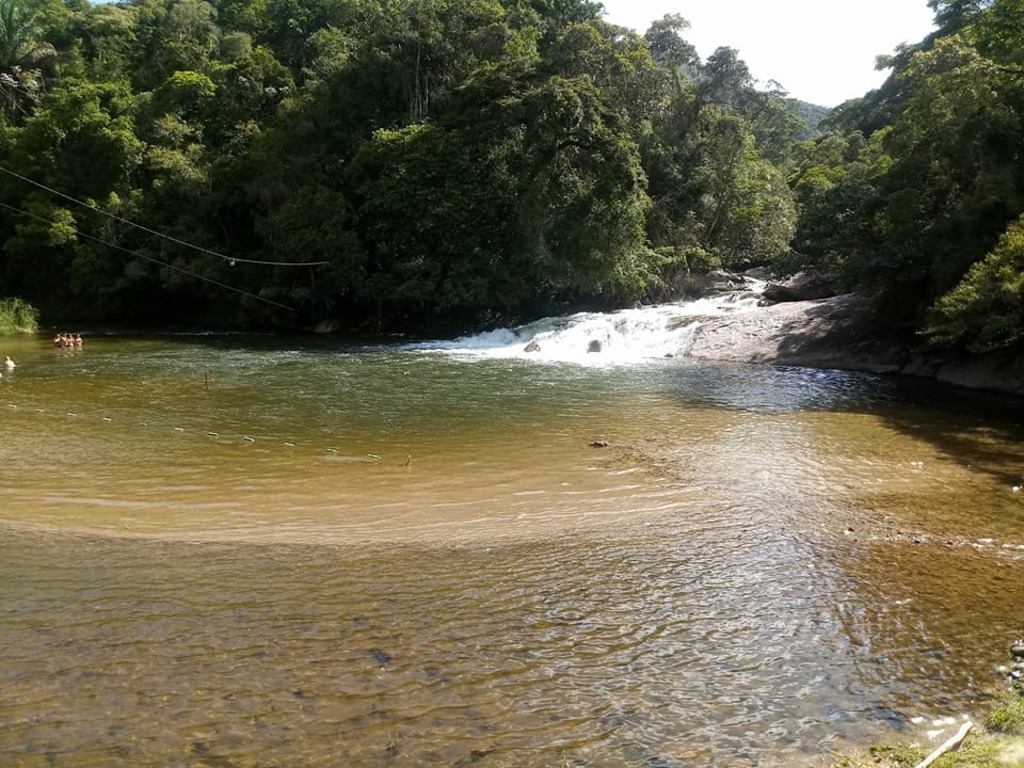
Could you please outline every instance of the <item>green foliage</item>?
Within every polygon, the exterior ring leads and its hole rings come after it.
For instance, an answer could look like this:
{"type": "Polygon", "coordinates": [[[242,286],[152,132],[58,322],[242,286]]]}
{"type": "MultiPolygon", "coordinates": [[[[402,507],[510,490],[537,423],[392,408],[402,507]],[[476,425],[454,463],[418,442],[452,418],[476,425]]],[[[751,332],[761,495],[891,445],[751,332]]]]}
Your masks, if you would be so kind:
{"type": "MultiPolygon", "coordinates": [[[[891,159],[852,160],[854,139],[840,151],[823,139],[819,153],[795,144],[811,128],[781,91],[759,92],[737,51],[723,47],[702,63],[685,37],[686,20],[667,15],[642,36],[603,21],[601,5],[589,0],[217,0],[133,0],[124,3],[0,0],[0,70],[13,67],[0,82],[0,164],[50,188],[116,214],[118,221],[11,177],[0,178],[0,230],[5,232],[0,284],[53,316],[86,314],[109,320],[226,322],[309,325],[329,317],[351,328],[466,326],[533,315],[571,304],[617,305],[640,298],[673,297],[696,271],[782,261],[788,257],[799,203],[809,224],[799,229],[809,251],[851,274],[862,273],[867,247],[826,227],[845,200],[864,207],[854,234],[877,236],[881,223],[909,242],[914,227],[874,221],[899,152],[936,141],[893,128],[891,159]],[[276,263],[238,264],[157,236],[155,231],[231,258],[276,263]]],[[[944,173],[961,180],[992,139],[1014,140],[1013,112],[1009,107],[983,131],[967,161],[948,157],[944,173]]],[[[990,162],[975,196],[982,207],[1013,175],[990,162]]],[[[904,70],[926,85],[952,67],[944,60],[904,70]]],[[[1006,94],[979,93],[975,105],[986,110],[1006,94]]],[[[904,162],[901,178],[917,184],[922,170],[904,162]]],[[[941,129],[953,132],[961,112],[952,111],[941,129]]],[[[954,87],[942,78],[929,92],[945,93],[954,87]]],[[[919,121],[938,120],[925,104],[919,121]]],[[[946,147],[971,137],[966,127],[946,147]]]]}
{"type": "Polygon", "coordinates": [[[783,98],[786,109],[803,125],[800,131],[796,136],[796,140],[806,140],[822,134],[821,125],[823,121],[830,113],[830,109],[791,98],[783,98]]]}
{"type": "Polygon", "coordinates": [[[654,21],[644,35],[652,58],[660,66],[673,70],[679,70],[690,76],[695,76],[699,72],[700,62],[696,48],[682,37],[681,32],[690,27],[690,23],[679,14],[667,14],[662,19],[654,21]]]}
{"type": "Polygon", "coordinates": [[[998,733],[1019,736],[1024,736],[1024,688],[1018,683],[1016,687],[1006,694],[1002,704],[991,713],[986,722],[987,728],[998,733]]]}
{"type": "Polygon", "coordinates": [[[926,752],[919,747],[904,745],[873,745],[870,751],[877,761],[885,761],[901,768],[910,768],[918,763],[927,756],[926,752]]]}
{"type": "Polygon", "coordinates": [[[0,69],[5,70],[23,62],[42,43],[37,37],[40,31],[40,12],[44,4],[41,0],[0,0],[0,69]]]}
{"type": "Polygon", "coordinates": [[[877,291],[901,312],[895,318],[918,330],[923,328],[935,343],[951,344],[977,351],[1013,344],[1018,337],[1017,281],[1011,270],[1020,268],[1014,245],[1016,227],[1011,225],[1024,210],[1024,180],[1019,149],[1024,138],[1021,50],[1019,31],[1020,8],[1016,0],[994,0],[984,3],[934,2],[941,30],[917,46],[903,47],[890,61],[895,73],[880,91],[838,111],[830,124],[844,127],[797,151],[796,171],[789,176],[800,206],[800,224],[794,244],[802,267],[828,271],[846,288],[877,291]]]}
{"type": "Polygon", "coordinates": [[[18,298],[0,299],[0,335],[10,335],[20,333],[35,333],[38,329],[38,322],[39,312],[26,302],[18,298]]]}
{"type": "Polygon", "coordinates": [[[361,148],[356,167],[361,181],[359,215],[366,243],[375,243],[372,271],[375,285],[386,287],[378,300],[415,306],[418,311],[509,309],[551,293],[605,293],[636,297],[648,281],[642,243],[645,202],[636,150],[590,81],[556,79],[533,87],[531,71],[519,69],[518,74],[502,72],[470,85],[473,95],[492,88],[506,92],[485,121],[455,115],[447,126],[416,125],[397,131],[380,131],[361,148]]]}
{"type": "Polygon", "coordinates": [[[994,250],[981,261],[974,264],[960,283],[938,300],[931,314],[927,330],[935,342],[948,345],[962,345],[974,352],[981,352],[1014,344],[1024,337],[1024,217],[1020,217],[1005,233],[994,250]]]}
{"type": "MultiPolygon", "coordinates": [[[[934,768],[1005,768],[1009,763],[1004,758],[1004,745],[995,740],[984,740],[971,742],[954,751],[944,754],[933,763],[934,768]]],[[[927,756],[926,751],[918,747],[911,747],[903,745],[894,746],[878,746],[871,748],[872,758],[871,763],[846,763],[852,768],[863,765],[880,765],[890,768],[912,768],[927,756]]]]}
{"type": "Polygon", "coordinates": [[[927,330],[935,342],[947,345],[962,345],[975,352],[981,352],[1012,345],[1024,338],[1024,216],[1010,227],[990,254],[972,266],[963,280],[937,301],[931,313],[927,330]]]}

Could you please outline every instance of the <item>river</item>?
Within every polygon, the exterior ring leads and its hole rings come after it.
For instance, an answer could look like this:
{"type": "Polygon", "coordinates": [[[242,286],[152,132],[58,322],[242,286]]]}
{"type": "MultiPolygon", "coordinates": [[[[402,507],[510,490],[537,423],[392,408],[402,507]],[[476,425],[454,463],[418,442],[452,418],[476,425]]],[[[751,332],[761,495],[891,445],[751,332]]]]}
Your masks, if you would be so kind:
{"type": "MultiPolygon", "coordinates": [[[[0,764],[16,766],[627,766],[820,766],[823,753],[881,739],[942,737],[936,719],[980,715],[1000,689],[1003,650],[1024,628],[1024,451],[1020,404],[859,373],[696,363],[664,356],[663,340],[646,337],[640,311],[601,320],[596,315],[450,343],[344,344],[330,339],[221,334],[87,335],[83,350],[54,350],[45,339],[3,340],[19,367],[0,379],[4,425],[0,453],[0,764]],[[586,353],[586,339],[601,338],[602,352],[586,353]],[[522,351],[530,338],[541,340],[540,355],[522,351]]],[[[654,335],[686,328],[661,314],[654,335]]]]}

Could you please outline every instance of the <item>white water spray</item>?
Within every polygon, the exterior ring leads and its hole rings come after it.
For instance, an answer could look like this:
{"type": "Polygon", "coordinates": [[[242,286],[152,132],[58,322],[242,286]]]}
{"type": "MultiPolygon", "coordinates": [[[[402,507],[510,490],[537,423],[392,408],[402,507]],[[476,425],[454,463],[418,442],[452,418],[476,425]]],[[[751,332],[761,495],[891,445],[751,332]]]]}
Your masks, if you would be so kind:
{"type": "Polygon", "coordinates": [[[615,311],[610,313],[582,312],[563,317],[545,318],[519,327],[499,329],[450,341],[439,341],[410,345],[413,349],[487,358],[519,358],[547,362],[567,362],[592,366],[631,364],[683,354],[697,328],[708,319],[754,311],[758,307],[764,283],[747,278],[748,289],[701,299],[615,311]]]}

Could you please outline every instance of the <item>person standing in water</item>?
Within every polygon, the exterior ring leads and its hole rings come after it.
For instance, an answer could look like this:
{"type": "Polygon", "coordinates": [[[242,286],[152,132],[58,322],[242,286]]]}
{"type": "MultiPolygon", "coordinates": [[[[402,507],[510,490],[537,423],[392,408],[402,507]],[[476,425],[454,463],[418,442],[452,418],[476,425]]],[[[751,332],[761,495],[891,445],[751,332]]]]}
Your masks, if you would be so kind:
{"type": "Polygon", "coordinates": [[[16,364],[9,355],[4,358],[4,365],[5,369],[10,370],[15,368],[16,364]]]}

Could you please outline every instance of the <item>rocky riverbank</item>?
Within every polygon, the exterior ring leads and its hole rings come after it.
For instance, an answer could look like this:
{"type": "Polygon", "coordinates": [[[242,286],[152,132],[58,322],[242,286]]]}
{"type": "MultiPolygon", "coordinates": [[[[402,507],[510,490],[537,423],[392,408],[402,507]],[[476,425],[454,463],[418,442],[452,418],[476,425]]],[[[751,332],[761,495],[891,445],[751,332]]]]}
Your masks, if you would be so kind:
{"type": "Polygon", "coordinates": [[[929,354],[920,346],[899,338],[875,325],[870,301],[860,296],[849,294],[810,300],[779,302],[753,312],[710,318],[703,322],[679,354],[693,359],[729,362],[763,363],[866,371],[917,376],[965,387],[1024,395],[1024,361],[1018,355],[998,354],[960,359],[929,354]]]}
{"type": "Polygon", "coordinates": [[[1018,640],[1010,647],[1011,684],[1002,701],[983,721],[973,728],[965,722],[958,733],[958,740],[951,739],[938,748],[915,743],[872,746],[867,754],[842,756],[830,765],[833,768],[1024,768],[1024,682],[1020,679],[1024,666],[1024,642],[1018,640]]]}

